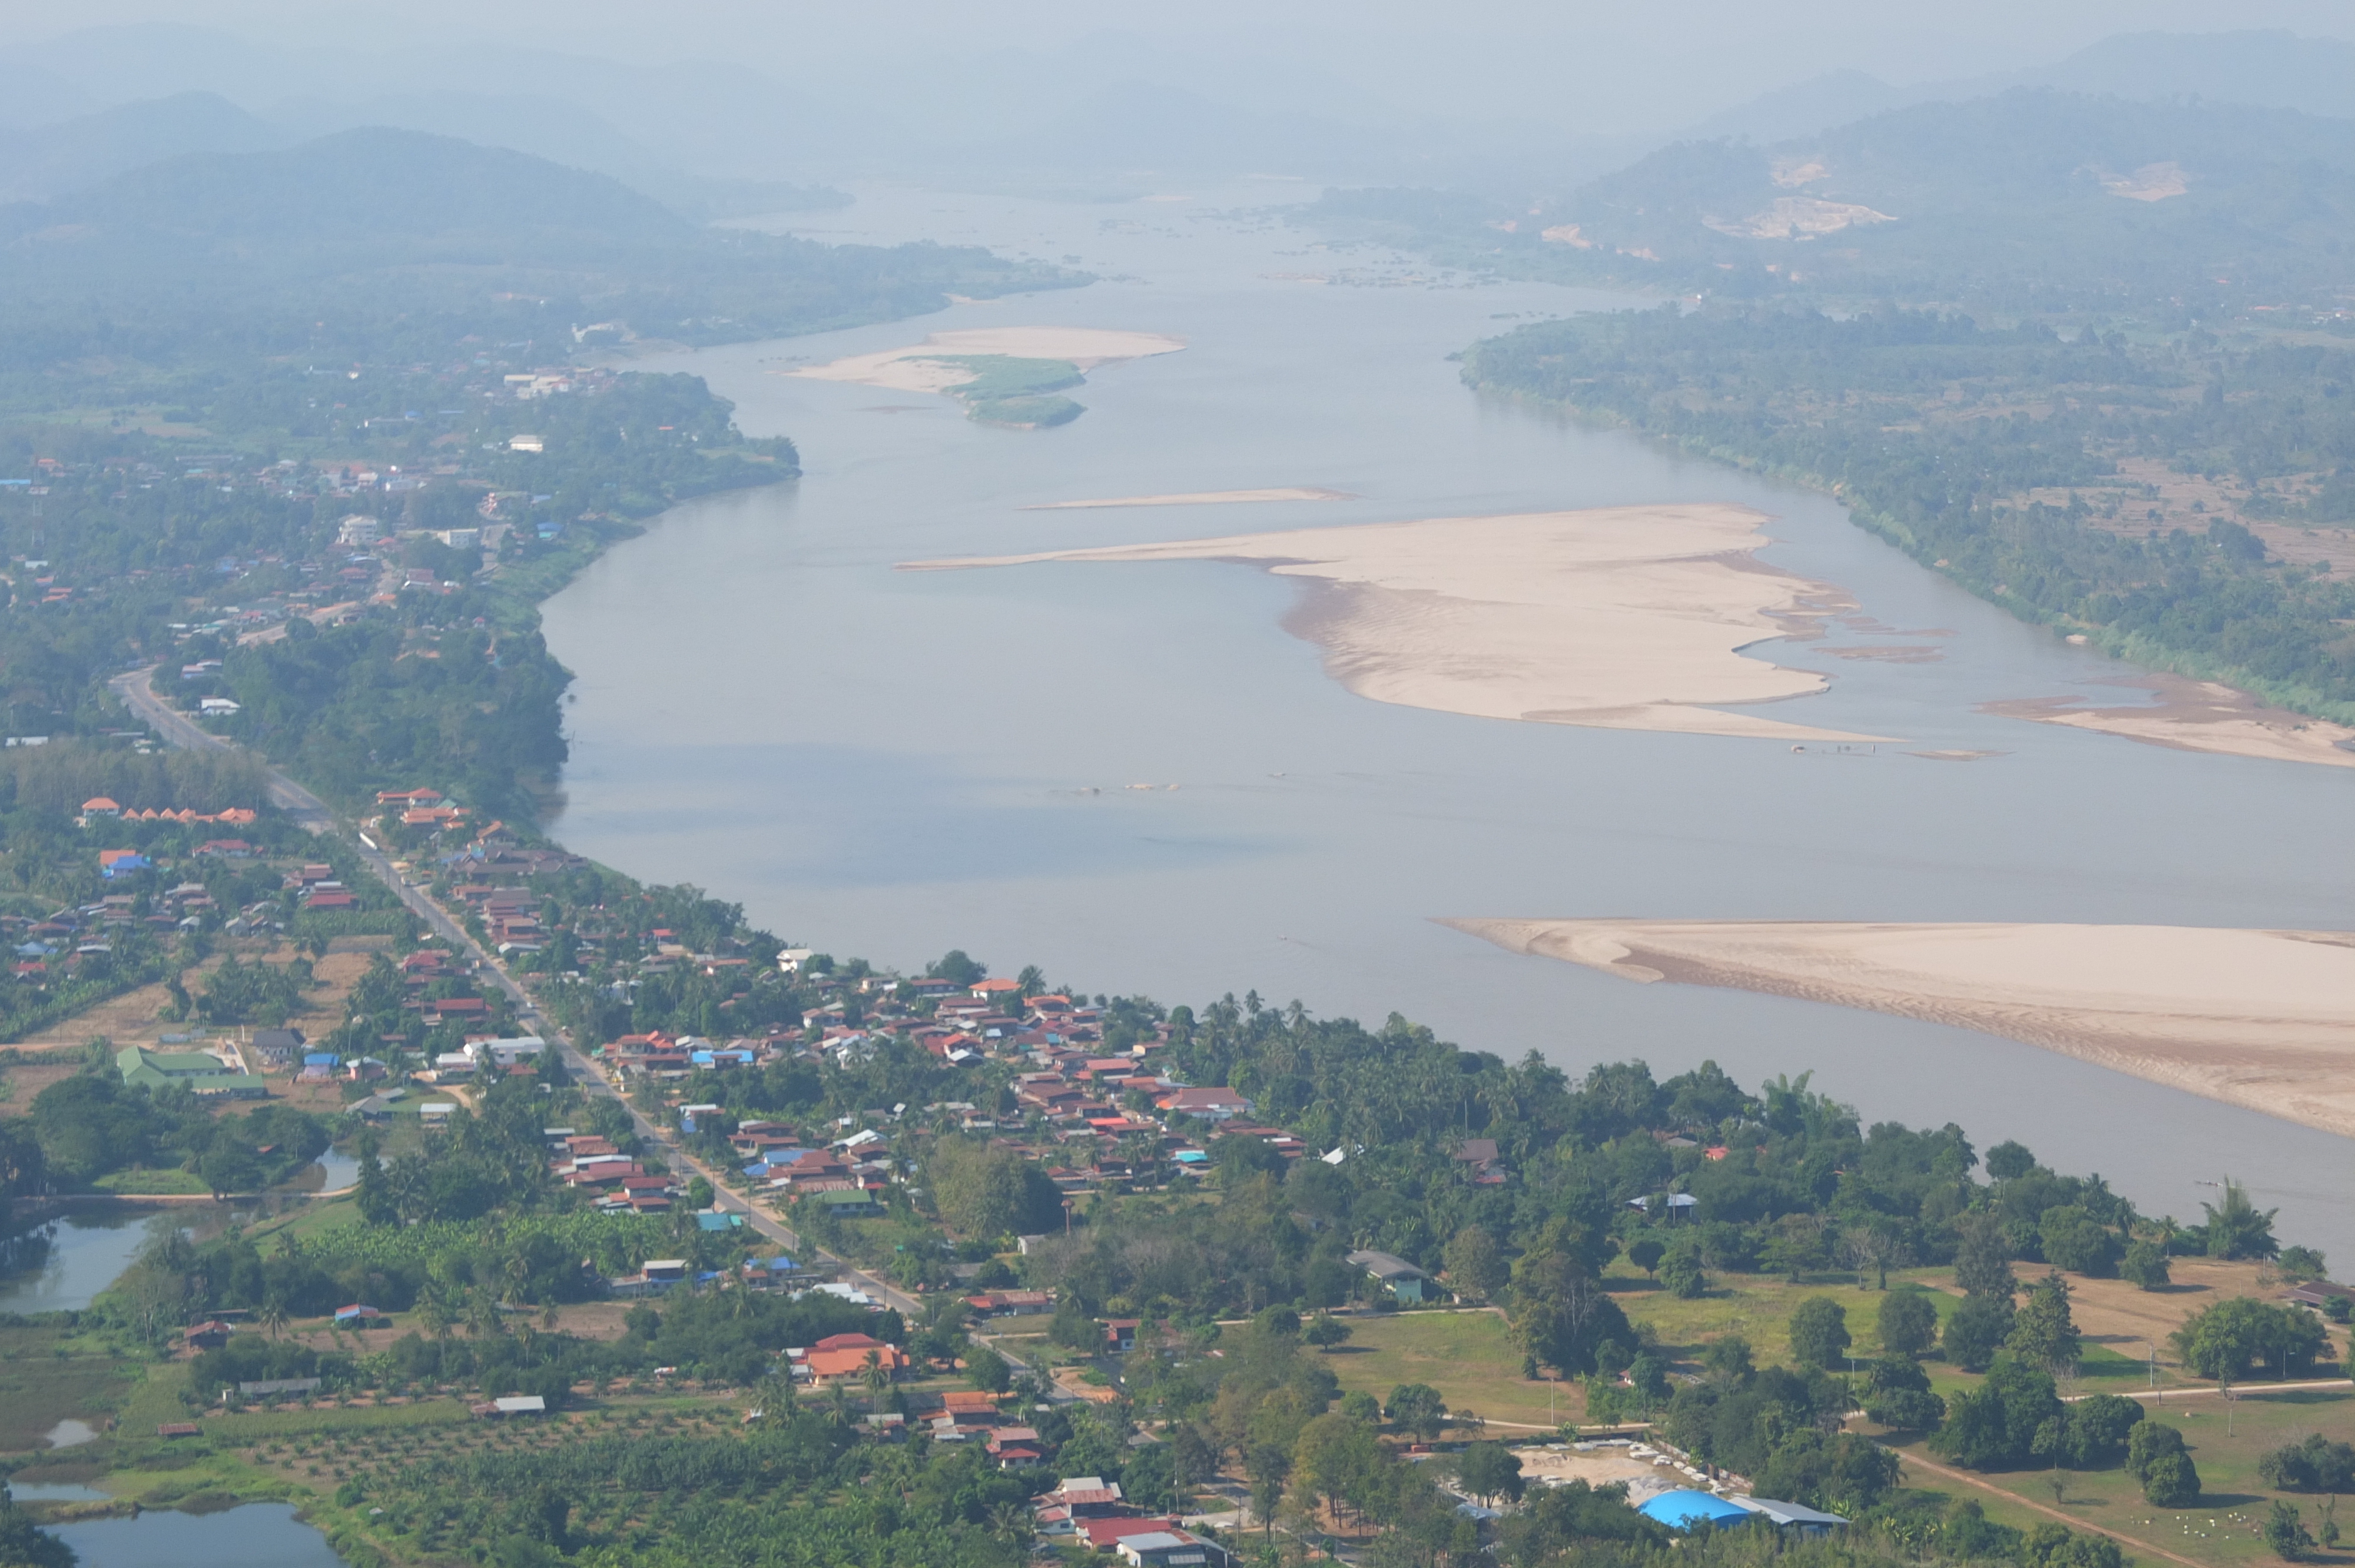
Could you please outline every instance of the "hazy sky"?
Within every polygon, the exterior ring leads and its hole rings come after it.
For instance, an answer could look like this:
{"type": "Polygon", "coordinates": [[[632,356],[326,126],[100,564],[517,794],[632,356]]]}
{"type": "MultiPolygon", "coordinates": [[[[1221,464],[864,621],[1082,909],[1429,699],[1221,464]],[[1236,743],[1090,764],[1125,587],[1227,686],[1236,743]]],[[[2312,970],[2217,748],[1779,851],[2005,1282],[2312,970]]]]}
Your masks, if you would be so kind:
{"type": "Polygon", "coordinates": [[[2267,27],[2355,37],[2355,0],[1825,0],[1769,5],[1752,0],[1457,0],[1440,7],[1423,0],[1024,0],[984,7],[966,0],[798,3],[786,0],[405,0],[398,5],[276,0],[9,0],[0,6],[0,44],[26,42],[98,25],[164,21],[221,27],[272,43],[463,50],[472,42],[515,44],[640,62],[730,58],[787,79],[822,61],[864,60],[896,51],[1068,50],[1101,35],[1129,35],[1124,50],[1173,48],[1217,71],[1263,80],[1288,70],[1348,84],[1412,111],[1540,120],[1593,129],[1698,114],[1829,69],[1856,67],[1900,83],[2041,65],[2114,32],[2267,27]]]}

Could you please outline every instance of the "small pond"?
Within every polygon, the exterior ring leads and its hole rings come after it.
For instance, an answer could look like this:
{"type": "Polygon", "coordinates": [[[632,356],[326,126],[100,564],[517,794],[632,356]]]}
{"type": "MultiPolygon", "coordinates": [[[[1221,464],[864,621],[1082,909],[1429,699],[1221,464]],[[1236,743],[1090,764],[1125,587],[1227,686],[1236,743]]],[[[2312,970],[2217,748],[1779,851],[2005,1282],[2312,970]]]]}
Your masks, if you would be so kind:
{"type": "Polygon", "coordinates": [[[77,1552],[81,1568],[346,1568],[319,1531],[297,1520],[290,1504],[248,1504],[209,1515],[191,1515],[171,1510],[148,1511],[133,1518],[94,1520],[55,1527],[55,1532],[77,1552]]]}

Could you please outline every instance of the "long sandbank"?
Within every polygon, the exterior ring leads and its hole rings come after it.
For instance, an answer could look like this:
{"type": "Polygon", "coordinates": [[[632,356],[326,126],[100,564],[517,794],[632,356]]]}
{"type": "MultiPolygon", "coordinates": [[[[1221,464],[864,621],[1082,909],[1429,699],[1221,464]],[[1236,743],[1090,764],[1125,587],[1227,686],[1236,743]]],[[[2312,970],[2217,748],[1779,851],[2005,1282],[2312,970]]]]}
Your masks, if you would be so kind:
{"type": "Polygon", "coordinates": [[[1716,709],[1809,695],[1828,688],[1823,675],[1778,666],[1747,651],[1765,640],[1811,632],[1826,616],[1854,606],[1838,589],[1756,562],[1766,515],[1743,506],[1715,503],[1619,507],[1511,515],[1447,518],[1020,555],[905,563],[905,569],[946,569],[1061,562],[1232,561],[1303,580],[1312,589],[1286,621],[1287,630],[1323,647],[1327,673],[1357,694],[1382,702],[1478,716],[1577,726],[1786,740],[1872,741],[1883,738],[1716,709]]]}
{"type": "Polygon", "coordinates": [[[2107,734],[2169,748],[2264,759],[2355,768],[2355,729],[2265,705],[2252,695],[2226,686],[2154,673],[2106,680],[2099,683],[2148,690],[2158,701],[2147,706],[2085,706],[2077,696],[2006,701],[1984,705],[1981,711],[2107,734]]]}
{"type": "Polygon", "coordinates": [[[1611,919],[1453,919],[1442,922],[1514,951],[1573,962],[1636,981],[1706,985],[1785,996],[1952,1024],[2054,1050],[2147,1079],[2342,1136],[2355,1137],[2355,934],[2322,931],[2007,923],[1907,924],[1611,919]]]}
{"type": "Polygon", "coordinates": [[[969,356],[994,355],[1068,362],[1083,373],[1106,364],[1181,351],[1187,346],[1184,339],[1161,334],[1057,326],[1018,326],[932,333],[920,344],[781,372],[790,376],[860,384],[909,392],[942,392],[974,380],[974,369],[947,361],[969,356]]]}

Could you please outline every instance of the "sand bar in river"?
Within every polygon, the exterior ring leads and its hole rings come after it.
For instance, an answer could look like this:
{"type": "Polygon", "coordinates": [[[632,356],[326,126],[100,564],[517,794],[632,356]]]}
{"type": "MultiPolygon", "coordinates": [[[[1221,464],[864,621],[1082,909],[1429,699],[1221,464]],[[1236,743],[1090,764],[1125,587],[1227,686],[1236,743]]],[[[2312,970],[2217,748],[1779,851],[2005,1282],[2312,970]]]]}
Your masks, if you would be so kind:
{"type": "Polygon", "coordinates": [[[2098,683],[2148,690],[2158,701],[2148,706],[2090,707],[2076,696],[2009,701],[1982,705],[1985,712],[2086,729],[2172,748],[2264,759],[2355,768],[2355,729],[2267,705],[2252,695],[2223,685],[2149,673],[2098,683]]]}
{"type": "Polygon", "coordinates": [[[1766,515],[1738,504],[1696,503],[1423,520],[1011,556],[907,563],[911,570],[1062,562],[1232,561],[1304,580],[1312,590],[1286,621],[1287,629],[1324,648],[1327,673],[1359,695],[1383,702],[1478,716],[1580,726],[1786,740],[1872,741],[1880,738],[1714,708],[1809,695],[1827,689],[1823,675],[1781,667],[1745,650],[1779,636],[1811,633],[1825,616],[1854,607],[1838,589],[1756,562],[1766,515]]]}
{"type": "Polygon", "coordinates": [[[952,331],[932,334],[922,344],[781,372],[791,376],[867,385],[910,392],[939,392],[974,380],[972,367],[943,362],[949,359],[985,355],[1064,361],[1085,372],[1108,363],[1181,351],[1187,344],[1182,338],[1150,333],[1050,326],[1028,326],[952,331]]]}
{"type": "Polygon", "coordinates": [[[1631,980],[1718,986],[1866,1009],[1977,1030],[2071,1054],[2122,1072],[2339,1135],[2355,1137],[2355,934],[2317,931],[2008,923],[1901,924],[1619,919],[1452,919],[1444,923],[1511,950],[1579,963],[1631,980]]]}

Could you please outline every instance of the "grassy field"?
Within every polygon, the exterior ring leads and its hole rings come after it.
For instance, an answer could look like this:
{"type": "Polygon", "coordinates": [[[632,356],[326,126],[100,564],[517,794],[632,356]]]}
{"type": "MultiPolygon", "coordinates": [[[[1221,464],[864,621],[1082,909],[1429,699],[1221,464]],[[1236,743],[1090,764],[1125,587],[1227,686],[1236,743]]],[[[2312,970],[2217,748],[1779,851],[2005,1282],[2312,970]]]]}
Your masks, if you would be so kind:
{"type": "Polygon", "coordinates": [[[2340,1441],[2355,1441],[2355,1392],[2344,1390],[2286,1390],[2273,1393],[2249,1393],[2235,1400],[2230,1416],[2215,1394],[2183,1394],[2151,1405],[2154,1417],[2182,1429],[2202,1482],[2202,1497],[2195,1508],[2158,1510],[2144,1500],[2134,1479],[2121,1468],[2088,1472],[2061,1471],[2062,1492],[2056,1504],[2050,1470],[1997,1473],[1977,1477],[2016,1500],[2000,1512],[1987,1492],[1929,1470],[1933,1459],[1918,1442],[1904,1445],[1909,1482],[1980,1499],[2003,1522],[2022,1526],[2051,1520],[2036,1509],[2054,1509],[2075,1523],[2109,1529],[2156,1548],[2227,1568],[2244,1568],[2275,1560],[2257,1533],[2276,1496],[2300,1509],[2310,1530],[2318,1523],[2325,1499],[2272,1492],[2258,1477],[2258,1456],[2315,1432],[2340,1441]]]}
{"type": "MultiPolygon", "coordinates": [[[[1820,1275],[1799,1285],[1779,1276],[1724,1274],[1711,1277],[1709,1290],[1698,1298],[1679,1299],[1646,1277],[1622,1258],[1605,1275],[1605,1284],[1632,1322],[1649,1325],[1678,1361],[1696,1361],[1707,1342],[1737,1334],[1750,1342],[1757,1365],[1785,1363],[1789,1358],[1787,1320],[1799,1303],[1815,1297],[1828,1298],[1845,1308],[1853,1354],[1861,1361],[1881,1354],[1874,1325],[1883,1293],[1858,1288],[1852,1274],[1820,1275]]],[[[1959,1300],[1935,1284],[1945,1270],[1891,1276],[1891,1288],[1925,1291],[1938,1307],[1942,1322],[1959,1300]]]]}
{"type": "Polygon", "coordinates": [[[1347,1392],[1362,1390],[1383,1401],[1400,1384],[1424,1383],[1438,1389],[1452,1411],[1469,1411],[1489,1420],[1545,1428],[1583,1414],[1582,1393],[1576,1384],[1564,1383],[1550,1404],[1551,1384],[1520,1377],[1521,1361],[1503,1316],[1490,1310],[1361,1315],[1348,1319],[1353,1338],[1324,1359],[1347,1392]]]}
{"type": "Polygon", "coordinates": [[[33,1328],[0,1329],[0,1453],[32,1450],[59,1421],[78,1417],[98,1425],[131,1394],[139,1369],[106,1357],[81,1352],[69,1346],[62,1330],[33,1328]]]}

